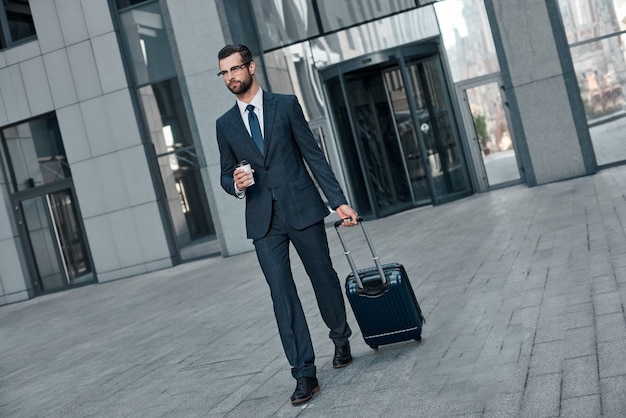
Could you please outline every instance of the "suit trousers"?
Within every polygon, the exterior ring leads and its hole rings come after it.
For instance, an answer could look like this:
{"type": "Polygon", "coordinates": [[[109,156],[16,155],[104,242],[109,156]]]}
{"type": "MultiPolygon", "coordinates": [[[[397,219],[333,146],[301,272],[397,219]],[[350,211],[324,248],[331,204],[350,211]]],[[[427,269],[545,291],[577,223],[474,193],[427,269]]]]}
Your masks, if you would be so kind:
{"type": "Polygon", "coordinates": [[[294,281],[289,256],[291,242],[294,246],[310,279],[323,320],[330,330],[329,336],[337,347],[346,344],[351,334],[351,330],[346,319],[345,305],[340,283],[337,274],[332,265],[324,223],[321,221],[302,230],[298,230],[289,226],[281,215],[280,203],[275,201],[273,205],[272,222],[268,234],[262,238],[254,240],[257,257],[270,289],[274,311],[282,344],[287,358],[292,368],[292,375],[295,379],[302,377],[314,377],[316,372],[314,351],[307,323],[294,281]]]}

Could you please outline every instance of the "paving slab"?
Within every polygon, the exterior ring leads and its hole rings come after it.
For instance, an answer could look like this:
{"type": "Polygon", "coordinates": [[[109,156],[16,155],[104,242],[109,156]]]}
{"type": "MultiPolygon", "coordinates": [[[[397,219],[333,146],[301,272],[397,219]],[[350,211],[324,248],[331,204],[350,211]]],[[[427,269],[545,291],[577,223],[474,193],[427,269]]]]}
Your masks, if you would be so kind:
{"type": "MultiPolygon", "coordinates": [[[[321,391],[309,403],[293,408],[288,399],[295,386],[277,334],[269,293],[253,252],[226,258],[213,255],[164,270],[103,284],[92,285],[0,307],[0,417],[380,417],[525,417],[588,416],[621,417],[626,415],[626,323],[623,304],[626,297],[626,167],[613,167],[589,176],[532,188],[521,185],[476,195],[440,206],[418,208],[366,223],[382,261],[404,263],[427,320],[421,343],[410,341],[381,347],[375,351],[366,346],[348,304],[354,363],[341,370],[332,369],[332,346],[301,263],[294,254],[293,269],[314,342],[321,391]]],[[[345,232],[358,266],[372,264],[358,228],[345,232]]],[[[334,265],[343,281],[349,269],[336,235],[329,221],[328,234],[334,265]]]]}

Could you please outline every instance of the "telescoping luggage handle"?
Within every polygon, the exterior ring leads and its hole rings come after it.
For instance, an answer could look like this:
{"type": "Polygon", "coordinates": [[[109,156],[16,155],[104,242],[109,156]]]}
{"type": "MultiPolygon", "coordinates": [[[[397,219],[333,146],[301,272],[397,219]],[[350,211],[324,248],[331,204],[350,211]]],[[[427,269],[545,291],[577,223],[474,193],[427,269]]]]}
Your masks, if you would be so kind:
{"type": "MultiPolygon", "coordinates": [[[[342,234],[338,228],[343,224],[344,220],[337,220],[334,225],[346,256],[355,278],[359,289],[364,289],[364,286],[358,272],[354,261],[349,249],[348,249],[342,234]]],[[[376,267],[380,275],[382,284],[386,285],[388,280],[385,275],[382,266],[374,248],[369,235],[364,225],[362,218],[358,218],[357,221],[360,225],[364,235],[376,267]]]]}

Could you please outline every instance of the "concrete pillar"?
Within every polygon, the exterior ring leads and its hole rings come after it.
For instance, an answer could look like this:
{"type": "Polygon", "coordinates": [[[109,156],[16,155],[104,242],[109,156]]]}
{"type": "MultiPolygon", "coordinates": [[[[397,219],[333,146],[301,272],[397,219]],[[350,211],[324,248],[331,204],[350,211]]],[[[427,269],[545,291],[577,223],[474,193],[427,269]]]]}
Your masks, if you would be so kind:
{"type": "Polygon", "coordinates": [[[533,186],[594,173],[596,169],[595,158],[573,67],[556,0],[484,0],[498,54],[514,131],[518,144],[518,150],[528,186],[533,186]]]}

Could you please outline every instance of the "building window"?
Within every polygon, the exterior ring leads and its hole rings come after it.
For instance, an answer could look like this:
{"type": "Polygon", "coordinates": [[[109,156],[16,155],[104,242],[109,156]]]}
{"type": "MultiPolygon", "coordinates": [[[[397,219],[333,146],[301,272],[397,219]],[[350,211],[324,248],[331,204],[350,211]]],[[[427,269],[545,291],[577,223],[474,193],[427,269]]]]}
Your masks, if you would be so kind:
{"type": "Polygon", "coordinates": [[[623,133],[626,129],[626,100],[624,92],[626,88],[626,51],[624,47],[626,43],[626,1],[620,0],[595,1],[591,0],[559,0],[560,11],[570,48],[570,52],[589,127],[597,163],[603,165],[626,161],[626,150],[623,146],[623,133]]]}
{"type": "Polygon", "coordinates": [[[129,7],[152,0],[116,0],[117,8],[119,9],[123,9],[129,7]]]}
{"type": "Polygon", "coordinates": [[[195,146],[192,131],[175,67],[174,61],[160,1],[116,0],[119,15],[124,51],[130,70],[134,76],[130,83],[136,91],[145,122],[144,141],[150,141],[159,172],[153,171],[155,178],[160,175],[159,199],[170,218],[170,232],[174,234],[180,258],[184,260],[194,256],[193,245],[216,238],[216,233],[212,220],[201,170],[204,163],[195,146]]]}
{"type": "Polygon", "coordinates": [[[151,2],[120,13],[120,18],[124,35],[132,64],[136,85],[143,85],[176,76],[174,63],[159,3],[151,2]]]}
{"type": "Polygon", "coordinates": [[[28,0],[4,0],[0,5],[0,25],[2,30],[0,34],[0,42],[3,49],[11,46],[15,43],[25,39],[30,38],[36,35],[35,29],[28,0]]]}
{"type": "Polygon", "coordinates": [[[6,154],[12,191],[17,192],[50,183],[66,179],[71,177],[70,169],[68,164],[57,120],[55,114],[49,114],[32,120],[3,128],[1,132],[2,144],[6,154]]]}
{"type": "Polygon", "coordinates": [[[384,16],[415,8],[416,4],[415,0],[399,0],[394,2],[390,2],[352,1],[339,2],[335,0],[318,0],[318,5],[321,18],[325,32],[338,30],[346,27],[380,18],[384,16]]]}
{"type": "Polygon", "coordinates": [[[445,48],[449,66],[454,82],[463,81],[499,72],[499,66],[497,54],[483,0],[447,0],[435,4],[435,8],[443,42],[445,48]]]}
{"type": "MultiPolygon", "coordinates": [[[[314,0],[310,1],[302,0],[269,0],[265,1],[249,0],[249,4],[253,11],[258,29],[258,34],[263,51],[267,52],[303,41],[312,39],[363,23],[370,22],[383,17],[390,16],[435,2],[437,0],[396,0],[391,2],[375,0],[314,0]]],[[[245,31],[244,27],[239,31],[245,31]]]]}
{"type": "Polygon", "coordinates": [[[264,2],[251,1],[255,13],[261,41],[264,50],[270,49],[293,43],[299,40],[310,38],[319,34],[319,30],[317,24],[313,7],[313,3],[301,0],[272,0],[264,2]]]}
{"type": "Polygon", "coordinates": [[[178,242],[182,247],[199,238],[214,235],[215,231],[210,220],[210,214],[204,189],[197,152],[193,140],[178,80],[175,78],[139,88],[139,93],[155,151],[178,242]]]}

